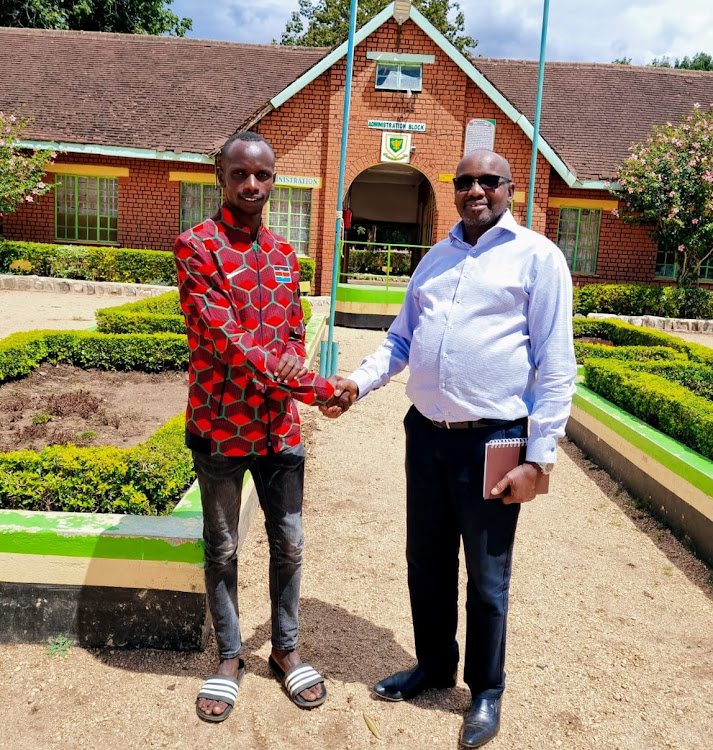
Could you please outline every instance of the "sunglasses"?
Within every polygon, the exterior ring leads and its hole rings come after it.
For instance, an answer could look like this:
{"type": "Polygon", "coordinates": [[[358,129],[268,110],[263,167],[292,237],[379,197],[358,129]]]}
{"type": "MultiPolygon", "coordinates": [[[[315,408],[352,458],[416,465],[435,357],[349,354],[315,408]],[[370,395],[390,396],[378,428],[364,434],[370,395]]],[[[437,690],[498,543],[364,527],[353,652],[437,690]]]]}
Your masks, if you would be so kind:
{"type": "Polygon", "coordinates": [[[463,192],[471,189],[476,181],[484,190],[495,190],[502,184],[511,182],[511,179],[495,174],[486,174],[475,177],[470,175],[464,175],[453,178],[453,183],[455,187],[456,191],[463,192]]]}

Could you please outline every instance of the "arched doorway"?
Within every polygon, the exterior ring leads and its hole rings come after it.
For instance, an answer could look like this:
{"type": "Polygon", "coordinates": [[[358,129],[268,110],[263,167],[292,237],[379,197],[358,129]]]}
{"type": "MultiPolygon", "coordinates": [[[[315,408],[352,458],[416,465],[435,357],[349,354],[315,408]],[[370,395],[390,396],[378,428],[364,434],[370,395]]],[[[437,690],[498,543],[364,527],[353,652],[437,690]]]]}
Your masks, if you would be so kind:
{"type": "Polygon", "coordinates": [[[435,207],[435,194],[431,183],[423,173],[410,165],[382,163],[365,169],[352,182],[345,197],[344,207],[350,220],[342,244],[340,275],[335,318],[339,325],[369,328],[384,328],[389,326],[400,308],[410,276],[432,243],[435,207]]]}

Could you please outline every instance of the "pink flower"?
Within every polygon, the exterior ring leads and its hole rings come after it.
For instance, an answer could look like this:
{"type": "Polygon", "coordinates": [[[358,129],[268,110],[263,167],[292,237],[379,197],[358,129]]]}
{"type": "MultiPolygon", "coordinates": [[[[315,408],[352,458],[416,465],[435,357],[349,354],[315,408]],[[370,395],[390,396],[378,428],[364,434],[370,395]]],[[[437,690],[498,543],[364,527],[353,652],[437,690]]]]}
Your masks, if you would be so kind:
{"type": "Polygon", "coordinates": [[[695,109],[699,109],[701,106],[699,102],[697,102],[693,105],[695,109]]]}
{"type": "Polygon", "coordinates": [[[678,251],[681,252],[683,252],[685,250],[685,246],[683,245],[679,245],[678,247],[678,251]]]}
{"type": "Polygon", "coordinates": [[[709,170],[708,170],[703,174],[703,179],[709,182],[713,182],[713,173],[709,170]]]}
{"type": "Polygon", "coordinates": [[[46,185],[44,182],[40,181],[37,186],[40,189],[42,189],[46,187],[46,185]]]}
{"type": "Polygon", "coordinates": [[[11,123],[17,122],[16,121],[17,118],[13,115],[10,115],[9,119],[11,123]]]}
{"type": "Polygon", "coordinates": [[[699,219],[698,218],[694,218],[693,220],[692,218],[692,224],[697,225],[699,223],[699,219]]]}
{"type": "Polygon", "coordinates": [[[30,195],[29,195],[25,197],[25,200],[28,202],[33,202],[34,200],[34,198],[30,195]]]}
{"type": "Polygon", "coordinates": [[[634,192],[634,189],[631,187],[628,188],[628,193],[630,193],[630,194],[634,192]]]}
{"type": "Polygon", "coordinates": [[[672,189],[668,194],[669,197],[673,198],[675,195],[674,191],[672,189]]]}

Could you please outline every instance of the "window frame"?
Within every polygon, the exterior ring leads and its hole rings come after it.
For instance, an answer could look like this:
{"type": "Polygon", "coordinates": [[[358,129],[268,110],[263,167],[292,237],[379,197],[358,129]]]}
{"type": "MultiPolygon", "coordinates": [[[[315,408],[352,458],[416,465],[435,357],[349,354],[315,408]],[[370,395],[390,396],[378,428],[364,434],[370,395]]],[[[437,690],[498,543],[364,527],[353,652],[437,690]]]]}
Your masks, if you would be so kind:
{"type": "MultiPolygon", "coordinates": [[[[299,257],[310,257],[309,249],[312,237],[313,199],[313,193],[312,188],[282,184],[274,186],[267,205],[267,221],[269,229],[284,237],[293,248],[299,257]],[[292,199],[293,191],[302,191],[309,196],[309,214],[304,214],[300,213],[299,216],[308,216],[307,237],[306,241],[299,241],[306,244],[306,250],[298,249],[290,236],[293,215],[292,206],[292,199]],[[279,190],[287,190],[287,202],[288,206],[286,231],[283,233],[281,229],[274,229],[272,217],[272,201],[276,198],[275,193],[279,190]]],[[[304,227],[295,227],[295,230],[304,230],[304,227]]]]}
{"type": "MultiPolygon", "coordinates": [[[[64,173],[59,173],[55,175],[54,200],[54,238],[57,242],[92,245],[119,245],[119,177],[64,173]],[[64,181],[73,181],[73,209],[74,236],[68,236],[69,223],[65,224],[65,235],[60,236],[58,219],[60,198],[64,196],[64,181]],[[97,181],[94,190],[96,198],[96,214],[81,214],[79,210],[80,195],[79,180],[92,180],[97,181]],[[96,239],[84,238],[79,237],[80,229],[79,216],[96,217],[96,224],[93,228],[96,232],[96,239]],[[115,213],[107,212],[101,207],[102,181],[107,181],[107,188],[111,188],[108,194],[109,201],[114,204],[115,213]],[[110,224],[113,218],[117,224],[113,229],[110,224]],[[105,239],[101,238],[102,232],[106,235],[105,239]]],[[[68,217],[70,213],[64,212],[63,216],[68,217]]],[[[86,229],[88,234],[89,226],[88,222],[86,229]]]]}
{"type": "Polygon", "coordinates": [[[401,62],[385,60],[386,61],[378,61],[375,70],[375,89],[379,91],[416,92],[421,92],[423,89],[423,63],[417,62],[401,62]],[[402,86],[402,70],[405,68],[416,68],[419,70],[418,87],[406,87],[402,86]],[[396,69],[397,77],[397,81],[396,86],[386,85],[385,84],[379,85],[379,72],[380,68],[389,68],[396,69]]]}
{"type": "MultiPolygon", "coordinates": [[[[594,276],[597,272],[599,246],[601,238],[602,209],[583,206],[560,206],[558,216],[557,234],[556,243],[565,256],[569,267],[572,274],[587,276],[594,276]],[[589,212],[595,212],[597,216],[596,229],[596,242],[593,249],[592,270],[583,270],[576,268],[580,257],[580,232],[582,224],[582,213],[586,211],[589,212]],[[571,262],[567,255],[566,249],[560,245],[562,234],[563,211],[577,211],[577,216],[574,246],[572,253],[571,262]]],[[[566,235],[570,235],[567,231],[566,235]]]]}
{"type": "Polygon", "coordinates": [[[205,219],[214,215],[215,211],[206,212],[205,207],[206,202],[205,195],[206,188],[220,191],[220,196],[218,205],[218,209],[223,201],[222,188],[216,185],[212,182],[195,182],[181,181],[179,189],[179,233],[186,231],[197,225],[205,219]],[[189,188],[200,188],[200,217],[197,222],[189,221],[185,224],[184,217],[184,208],[183,203],[184,189],[189,188]]]}
{"type": "MultiPolygon", "coordinates": [[[[677,251],[672,249],[665,249],[658,245],[655,265],[654,278],[662,280],[675,280],[678,274],[677,251]],[[671,275],[659,273],[658,270],[662,266],[671,268],[671,275]],[[663,256],[663,263],[659,260],[663,256]],[[672,258],[671,262],[665,262],[672,258]]],[[[699,280],[707,282],[713,281],[713,254],[701,264],[699,280]]]]}

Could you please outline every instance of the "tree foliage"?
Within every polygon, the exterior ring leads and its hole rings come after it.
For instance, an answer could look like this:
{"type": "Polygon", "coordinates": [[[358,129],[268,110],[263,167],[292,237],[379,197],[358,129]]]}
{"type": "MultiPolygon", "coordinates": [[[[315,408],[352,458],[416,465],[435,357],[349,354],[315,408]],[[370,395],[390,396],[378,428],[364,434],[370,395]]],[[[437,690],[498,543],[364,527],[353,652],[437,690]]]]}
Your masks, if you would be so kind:
{"type": "Polygon", "coordinates": [[[713,71],[713,56],[703,52],[698,52],[690,58],[686,56],[681,59],[677,58],[672,64],[669,57],[654,58],[649,65],[655,67],[661,67],[705,71],[713,71]]]}
{"type": "Polygon", "coordinates": [[[173,0],[3,0],[0,4],[0,26],[112,32],[124,33],[184,36],[192,27],[192,20],[176,16],[167,8],[173,0]]]}
{"type": "MultiPolygon", "coordinates": [[[[287,45],[318,47],[332,47],[342,42],[348,37],[349,23],[350,0],[299,0],[299,11],[293,12],[279,43],[287,45]]],[[[413,4],[452,44],[465,53],[477,45],[477,41],[465,34],[465,19],[458,2],[449,0],[413,0],[413,4]]],[[[389,0],[360,0],[358,4],[357,19],[357,28],[361,27],[388,4],[389,0]]]]}
{"type": "Polygon", "coordinates": [[[629,223],[649,225],[652,229],[652,236],[662,247],[676,252],[677,279],[679,286],[693,286],[698,283],[701,264],[713,254],[713,108],[705,110],[696,104],[693,112],[680,123],[655,126],[646,141],[630,146],[631,155],[619,166],[617,178],[620,189],[613,189],[623,203],[621,211],[622,218],[629,223]]]}
{"type": "Polygon", "coordinates": [[[52,163],[57,153],[46,150],[40,150],[32,152],[15,146],[30,118],[21,118],[17,113],[7,115],[0,111],[0,216],[13,211],[23,202],[33,202],[36,198],[50,190],[52,186],[42,182],[47,165],[52,163]]]}

